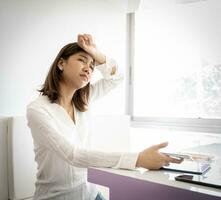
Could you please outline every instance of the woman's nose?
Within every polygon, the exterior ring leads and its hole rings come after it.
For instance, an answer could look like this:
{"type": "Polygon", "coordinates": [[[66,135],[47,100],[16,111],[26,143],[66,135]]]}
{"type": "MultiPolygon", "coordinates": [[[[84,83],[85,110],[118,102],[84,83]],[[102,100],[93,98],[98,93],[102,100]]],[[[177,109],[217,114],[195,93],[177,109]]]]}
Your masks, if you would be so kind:
{"type": "Polygon", "coordinates": [[[89,73],[89,68],[88,67],[84,67],[83,70],[84,72],[89,73]]]}
{"type": "Polygon", "coordinates": [[[83,69],[83,71],[89,74],[90,72],[90,66],[86,65],[83,69]]]}

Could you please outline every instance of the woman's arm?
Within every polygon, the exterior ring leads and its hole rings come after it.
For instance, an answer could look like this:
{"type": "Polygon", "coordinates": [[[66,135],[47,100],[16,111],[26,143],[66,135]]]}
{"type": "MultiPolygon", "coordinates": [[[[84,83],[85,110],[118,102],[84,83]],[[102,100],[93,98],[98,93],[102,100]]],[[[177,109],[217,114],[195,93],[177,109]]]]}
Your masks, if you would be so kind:
{"type": "Polygon", "coordinates": [[[123,80],[123,76],[119,71],[119,69],[115,60],[108,58],[102,53],[99,51],[94,43],[91,35],[87,34],[82,34],[84,35],[78,35],[78,45],[82,48],[95,59],[96,64],[98,64],[96,67],[101,73],[103,75],[103,79],[100,80],[91,85],[90,90],[89,102],[95,100],[104,96],[109,92],[120,84],[123,80]]]}
{"type": "Polygon", "coordinates": [[[77,146],[71,143],[60,133],[55,124],[53,120],[43,108],[37,108],[29,107],[27,110],[27,115],[28,125],[31,130],[32,135],[34,140],[37,144],[46,148],[58,155],[62,159],[72,165],[78,167],[88,167],[92,166],[97,167],[111,167],[118,168],[133,169],[136,167],[136,163],[138,155],[138,153],[110,153],[95,151],[88,150],[77,146]]]}
{"type": "Polygon", "coordinates": [[[112,59],[107,58],[105,63],[101,65],[98,65],[97,68],[101,73],[103,77],[103,78],[90,85],[90,91],[89,102],[94,101],[104,96],[110,92],[112,90],[122,83],[123,79],[123,75],[119,72],[118,67],[115,61],[112,59]],[[112,74],[113,66],[115,67],[115,71],[114,74],[112,74]]]}
{"type": "Polygon", "coordinates": [[[167,165],[171,162],[180,164],[181,160],[172,158],[158,151],[159,149],[164,147],[168,144],[165,143],[159,144],[146,149],[139,153],[134,153],[126,152],[122,153],[112,152],[109,153],[84,149],[70,143],[59,131],[56,127],[54,122],[52,118],[43,109],[27,108],[27,115],[28,125],[31,130],[32,135],[35,142],[39,145],[53,152],[66,162],[74,166],[79,167],[107,167],[127,169],[134,169],[137,167],[141,167],[149,169],[158,169],[164,165],[167,165]]]}

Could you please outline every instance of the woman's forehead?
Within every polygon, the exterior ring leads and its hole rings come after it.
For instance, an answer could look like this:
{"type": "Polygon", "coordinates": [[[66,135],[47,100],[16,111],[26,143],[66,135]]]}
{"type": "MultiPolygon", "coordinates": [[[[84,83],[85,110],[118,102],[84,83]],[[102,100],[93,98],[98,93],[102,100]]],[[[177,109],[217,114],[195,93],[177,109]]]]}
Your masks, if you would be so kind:
{"type": "Polygon", "coordinates": [[[83,57],[92,62],[94,60],[92,56],[87,53],[82,51],[83,52],[79,52],[74,55],[79,56],[83,57]]]}

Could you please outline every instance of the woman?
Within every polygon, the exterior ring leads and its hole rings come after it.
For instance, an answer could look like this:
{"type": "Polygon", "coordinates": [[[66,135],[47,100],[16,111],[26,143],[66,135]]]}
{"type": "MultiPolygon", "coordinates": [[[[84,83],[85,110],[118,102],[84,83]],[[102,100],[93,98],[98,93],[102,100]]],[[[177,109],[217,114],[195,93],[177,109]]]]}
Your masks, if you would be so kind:
{"type": "Polygon", "coordinates": [[[114,60],[106,58],[96,47],[90,35],[85,34],[83,35],[78,35],[78,41],[64,46],[59,53],[53,63],[43,86],[40,91],[41,95],[27,106],[27,112],[28,126],[30,127],[34,143],[35,159],[38,165],[38,169],[36,185],[36,189],[34,197],[35,200],[45,199],[70,200],[103,199],[100,193],[98,193],[94,185],[87,182],[87,167],[109,167],[129,169],[134,169],[137,167],[143,167],[149,169],[157,169],[172,162],[177,163],[180,161],[160,153],[158,150],[168,144],[164,143],[150,147],[139,153],[107,153],[95,151],[89,149],[89,137],[87,127],[87,123],[88,109],[92,101],[103,96],[118,85],[122,80],[122,76],[118,73],[118,69],[114,60]],[[94,70],[95,66],[102,74],[104,78],[100,80],[92,85],[90,83],[91,76],[94,70]]]}

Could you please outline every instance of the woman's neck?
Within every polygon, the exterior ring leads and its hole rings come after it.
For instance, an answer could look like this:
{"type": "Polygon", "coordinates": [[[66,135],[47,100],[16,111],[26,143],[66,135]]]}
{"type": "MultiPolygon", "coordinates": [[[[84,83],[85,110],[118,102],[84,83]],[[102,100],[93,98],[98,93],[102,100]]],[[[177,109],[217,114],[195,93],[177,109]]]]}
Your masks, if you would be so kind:
{"type": "Polygon", "coordinates": [[[72,103],[72,97],[71,99],[64,96],[62,97],[58,100],[58,104],[63,107],[66,111],[67,113],[73,121],[75,123],[74,107],[72,103]]]}
{"type": "Polygon", "coordinates": [[[60,96],[58,100],[58,104],[66,108],[70,107],[71,105],[72,107],[72,99],[74,94],[76,90],[72,88],[67,87],[66,85],[61,83],[59,86],[60,94],[60,96]]]}
{"type": "Polygon", "coordinates": [[[60,84],[60,88],[59,86],[60,92],[60,96],[58,100],[57,101],[58,104],[63,107],[74,122],[75,123],[74,109],[72,101],[73,96],[76,90],[72,89],[74,88],[69,88],[64,85],[65,84],[60,84]]]}

